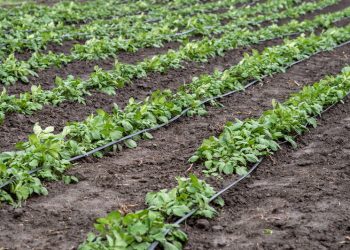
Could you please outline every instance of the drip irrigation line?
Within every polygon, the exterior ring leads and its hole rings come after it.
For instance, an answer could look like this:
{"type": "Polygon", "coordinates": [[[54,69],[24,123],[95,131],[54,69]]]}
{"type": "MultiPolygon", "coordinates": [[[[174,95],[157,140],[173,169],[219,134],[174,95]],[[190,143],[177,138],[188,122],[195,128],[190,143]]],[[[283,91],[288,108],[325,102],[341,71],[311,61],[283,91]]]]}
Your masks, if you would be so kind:
{"type": "MultiPolygon", "coordinates": [[[[183,116],[192,109],[192,107],[188,107],[179,114],[170,119],[166,122],[158,125],[151,128],[147,128],[134,133],[96,148],[83,154],[68,159],[69,162],[77,161],[78,160],[89,156],[95,153],[117,144],[141,134],[152,131],[157,130],[177,120],[183,116]]],[[[270,75],[265,75],[260,78],[253,80],[248,83],[241,88],[233,90],[223,94],[208,98],[204,100],[197,104],[197,107],[201,106],[205,104],[227,96],[246,89],[260,81],[269,76],[270,75]]],[[[325,51],[319,51],[311,55],[303,58],[286,66],[284,69],[287,69],[308,59],[312,56],[314,56],[325,51]]],[[[0,190],[15,181],[18,178],[14,177],[0,185],[0,190]]],[[[44,169],[43,167],[39,167],[34,169],[27,172],[27,174],[31,175],[40,171],[44,169]]],[[[350,44],[350,40],[333,47],[331,50],[350,44]]],[[[272,39],[267,39],[270,40],[272,39]]]]}

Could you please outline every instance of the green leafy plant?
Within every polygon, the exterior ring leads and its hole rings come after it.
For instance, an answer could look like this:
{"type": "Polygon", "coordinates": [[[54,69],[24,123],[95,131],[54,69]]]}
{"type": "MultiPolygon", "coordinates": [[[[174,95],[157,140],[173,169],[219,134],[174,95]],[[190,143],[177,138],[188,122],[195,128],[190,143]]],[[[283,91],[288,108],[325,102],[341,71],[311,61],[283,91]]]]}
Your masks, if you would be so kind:
{"type": "MultiPolygon", "coordinates": [[[[238,170],[238,168],[245,168],[248,162],[256,162],[259,156],[267,155],[278,149],[278,140],[288,138],[292,141],[291,133],[300,134],[307,129],[308,125],[316,126],[315,115],[319,115],[325,107],[337,103],[350,93],[350,67],[345,67],[339,75],[332,77],[327,77],[318,83],[303,88],[303,90],[293,95],[283,105],[273,101],[273,109],[264,112],[262,116],[256,119],[248,119],[242,122],[228,123],[219,138],[212,137],[204,142],[195,155],[194,161],[204,158],[212,162],[207,167],[210,173],[217,172],[231,173],[246,170],[238,170]],[[225,165],[223,169],[221,164],[230,165],[228,172],[225,165]]],[[[155,192],[151,192],[146,195],[146,203],[150,208],[134,213],[130,213],[123,217],[119,212],[112,212],[106,217],[98,219],[95,228],[99,231],[100,235],[89,234],[88,239],[80,246],[80,250],[97,249],[147,249],[155,241],[160,242],[164,249],[182,249],[182,244],[188,237],[175,227],[163,223],[165,215],[170,218],[174,216],[179,217],[183,216],[193,209],[197,209],[197,215],[212,218],[216,211],[209,204],[210,197],[215,193],[213,188],[195,176],[190,174],[190,178],[177,178],[178,185],[169,191],[165,189],[155,192]],[[152,230],[155,220],[159,226],[152,230]]],[[[264,234],[268,235],[272,234],[272,230],[264,228],[264,234]]],[[[223,201],[220,197],[216,202],[223,206],[223,201]]]]}
{"type": "Polygon", "coordinates": [[[16,199],[14,200],[10,195],[5,195],[1,197],[1,201],[6,201],[15,204],[15,200],[19,201],[27,199],[32,193],[41,194],[47,194],[47,190],[42,185],[39,178],[44,178],[50,180],[57,180],[59,175],[61,175],[69,163],[67,162],[68,156],[65,151],[66,143],[63,139],[68,132],[67,130],[57,135],[53,134],[53,127],[49,127],[43,130],[37,123],[34,127],[34,134],[30,135],[27,142],[19,143],[15,146],[20,150],[15,152],[6,152],[0,154],[1,177],[3,178],[9,175],[10,178],[15,177],[21,180],[20,181],[12,183],[7,187],[9,192],[16,194],[16,199]],[[43,169],[37,177],[31,176],[28,171],[39,167],[43,169]]]}
{"type": "MultiPolygon", "coordinates": [[[[175,250],[182,249],[182,244],[187,240],[187,236],[174,224],[165,224],[165,218],[180,217],[194,209],[198,209],[195,215],[211,218],[216,214],[215,209],[209,205],[210,198],[215,194],[214,189],[204,181],[191,174],[189,178],[177,178],[178,185],[170,191],[164,190],[148,193],[146,197],[146,204],[150,206],[144,210],[138,211],[134,213],[129,213],[124,216],[118,211],[114,211],[110,213],[105,217],[97,219],[95,227],[99,234],[98,236],[92,233],[89,234],[86,241],[79,247],[80,250],[101,249],[148,249],[153,242],[158,241],[164,249],[175,250]]],[[[223,200],[219,198],[214,201],[223,207],[223,200]]]]}
{"type": "MultiPolygon", "coordinates": [[[[181,217],[190,212],[190,211],[195,208],[199,210],[196,213],[197,216],[203,216],[208,218],[212,218],[216,214],[216,210],[209,205],[209,200],[215,193],[214,189],[203,181],[198,179],[195,175],[191,174],[189,178],[177,178],[178,185],[174,188],[169,191],[166,188],[158,192],[152,192],[147,194],[146,199],[146,203],[149,207],[149,209],[161,212],[163,214],[170,216],[176,216],[181,217]]],[[[219,198],[214,201],[221,206],[223,206],[224,202],[222,198],[219,198]]]]}
{"type": "Polygon", "coordinates": [[[33,76],[37,76],[37,74],[31,69],[29,64],[22,61],[22,62],[17,61],[13,54],[12,54],[7,57],[5,61],[1,63],[0,72],[0,79],[2,79],[2,82],[6,84],[6,85],[13,84],[18,80],[20,80],[24,82],[28,82],[28,76],[32,75],[33,76]]]}
{"type": "Polygon", "coordinates": [[[164,217],[158,212],[147,210],[143,210],[133,213],[129,213],[124,216],[119,211],[114,211],[108,214],[106,217],[98,219],[95,228],[100,233],[98,237],[92,233],[88,235],[87,240],[79,248],[79,250],[125,249],[136,250],[142,250],[147,249],[154,241],[158,241],[165,250],[177,250],[182,249],[182,243],[187,240],[187,236],[179,229],[173,225],[164,223],[164,217]],[[165,230],[170,230],[169,234],[165,236],[165,230]]]}

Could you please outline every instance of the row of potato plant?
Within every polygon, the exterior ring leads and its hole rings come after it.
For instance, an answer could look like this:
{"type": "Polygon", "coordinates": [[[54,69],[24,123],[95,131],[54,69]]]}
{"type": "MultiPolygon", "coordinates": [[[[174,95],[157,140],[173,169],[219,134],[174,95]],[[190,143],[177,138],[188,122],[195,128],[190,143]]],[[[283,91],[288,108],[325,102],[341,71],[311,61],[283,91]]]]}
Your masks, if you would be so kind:
{"type": "Polygon", "coordinates": [[[72,24],[66,24],[74,20],[70,19],[76,17],[81,21],[86,20],[87,16],[92,15],[96,17],[101,14],[102,16],[107,12],[110,14],[117,13],[116,8],[121,12],[118,13],[130,14],[134,12],[140,14],[141,14],[143,9],[156,7],[148,1],[139,1],[129,4],[119,4],[112,0],[106,1],[103,5],[101,0],[87,2],[82,5],[72,2],[62,2],[57,4],[52,8],[39,5],[33,3],[23,5],[29,10],[25,13],[17,8],[11,8],[6,15],[1,18],[0,25],[3,31],[0,37],[5,48],[1,48],[1,51],[6,51],[6,47],[17,47],[25,45],[20,42],[27,36],[30,40],[34,38],[30,35],[39,35],[35,32],[41,30],[43,33],[41,37],[44,40],[48,39],[55,28],[59,28],[63,26],[76,26],[72,24]],[[96,5],[100,5],[101,8],[96,8],[96,5]],[[85,11],[85,15],[80,12],[85,11]]]}
{"type": "MultiPolygon", "coordinates": [[[[40,180],[57,180],[61,178],[68,182],[75,179],[64,175],[64,171],[71,166],[70,158],[84,153],[100,146],[147,128],[151,128],[157,125],[167,122],[187,108],[192,108],[187,115],[204,115],[206,112],[203,106],[197,105],[204,99],[224,93],[230,90],[240,89],[252,79],[260,79],[262,76],[284,71],[291,63],[309,57],[318,52],[328,50],[341,43],[350,39],[350,26],[330,29],[318,36],[314,35],[307,37],[301,36],[293,40],[288,40],[282,45],[267,48],[261,53],[254,51],[252,55],[245,55],[241,62],[224,71],[217,71],[211,75],[203,75],[192,82],[179,88],[177,92],[173,94],[170,90],[156,91],[142,102],[137,102],[131,98],[127,106],[122,110],[116,105],[111,113],[99,110],[84,121],[70,123],[58,134],[53,133],[54,127],[49,127],[42,130],[37,123],[34,127],[34,133],[28,137],[28,141],[16,144],[18,150],[0,153],[0,184],[12,179],[14,181],[0,191],[0,200],[14,204],[17,201],[25,200],[32,194],[46,194],[47,192],[40,180]],[[33,175],[28,172],[38,168],[42,169],[33,175]]],[[[150,133],[145,133],[141,136],[137,136],[124,142],[126,146],[132,148],[137,146],[135,140],[142,138],[151,138],[150,133]]],[[[95,156],[102,156],[102,152],[98,152],[95,156]]]]}
{"type": "Polygon", "coordinates": [[[17,28],[21,31],[34,31],[42,26],[49,24],[56,24],[60,23],[68,25],[80,24],[99,19],[109,19],[115,17],[123,17],[128,15],[135,16],[142,14],[151,14],[159,9],[163,9],[174,10],[187,8],[192,5],[197,6],[201,3],[197,0],[182,1],[184,0],[167,1],[161,4],[157,1],[151,0],[140,0],[131,2],[114,0],[109,0],[105,1],[99,0],[95,0],[82,3],[78,3],[73,1],[62,1],[57,3],[52,6],[43,5],[32,3],[26,3],[20,6],[7,9],[3,12],[0,11],[0,22],[5,31],[15,28],[17,28]]]}
{"type": "Polygon", "coordinates": [[[154,57],[146,60],[135,65],[129,65],[120,63],[115,65],[114,71],[104,71],[98,68],[86,81],[69,77],[66,80],[56,79],[56,87],[50,90],[44,90],[39,86],[32,85],[31,92],[23,93],[18,97],[14,95],[8,95],[6,91],[3,91],[0,96],[0,121],[4,119],[6,113],[16,112],[20,113],[29,114],[49,104],[57,105],[67,100],[72,101],[84,102],[85,96],[89,94],[89,90],[94,89],[98,89],[110,94],[115,94],[116,87],[121,87],[136,77],[146,76],[149,71],[163,72],[169,69],[179,67],[182,61],[189,60],[202,61],[206,60],[210,57],[223,54],[227,50],[251,44],[257,43],[261,40],[271,39],[284,36],[294,32],[311,31],[316,28],[330,25],[334,22],[350,15],[350,7],[342,11],[317,16],[312,20],[307,20],[302,22],[298,22],[294,20],[284,25],[279,26],[275,25],[268,26],[259,30],[252,32],[246,29],[237,29],[233,32],[225,33],[219,38],[214,40],[206,39],[202,41],[190,43],[176,52],[172,51],[166,54],[154,57]]]}
{"type": "MultiPolygon", "coordinates": [[[[68,62],[73,55],[64,55],[62,54],[58,55],[50,53],[48,54],[39,56],[36,54],[27,62],[18,62],[12,54],[1,66],[0,75],[5,84],[16,82],[17,78],[25,82],[28,81],[27,76],[37,74],[30,68],[36,68],[47,67],[53,63],[59,64],[63,62],[68,62]]],[[[254,18],[253,20],[247,17],[226,25],[219,29],[220,32],[229,31],[239,26],[247,26],[259,23],[268,20],[276,20],[279,18],[284,18],[288,16],[298,16],[308,11],[313,11],[316,9],[322,8],[322,6],[330,4],[329,0],[322,3],[315,4],[305,3],[295,9],[291,8],[281,13],[276,13],[271,16],[260,15],[254,18]]],[[[106,43],[96,40],[92,40],[91,47],[80,47],[76,50],[80,52],[78,57],[85,57],[89,55],[93,57],[97,55],[103,57],[107,55],[113,55],[114,51],[113,46],[110,46],[112,42],[105,39],[106,43]]],[[[122,44],[124,49],[133,49],[135,44],[129,41],[129,42],[122,44]]],[[[203,25],[194,20],[194,25],[198,25],[197,29],[203,25]]],[[[196,44],[191,43],[189,46],[196,47],[196,44]]],[[[151,41],[158,43],[157,39],[151,41]]],[[[202,27],[199,32],[204,32],[202,27]]],[[[184,40],[186,37],[182,37],[184,40]]],[[[156,36],[151,39],[154,39],[156,36]]]]}

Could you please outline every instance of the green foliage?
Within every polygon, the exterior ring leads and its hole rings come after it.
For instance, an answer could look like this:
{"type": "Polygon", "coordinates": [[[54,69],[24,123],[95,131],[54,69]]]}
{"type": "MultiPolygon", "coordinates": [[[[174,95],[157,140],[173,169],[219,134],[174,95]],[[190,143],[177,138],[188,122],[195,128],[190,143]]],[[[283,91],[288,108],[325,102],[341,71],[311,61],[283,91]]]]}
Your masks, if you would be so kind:
{"type": "Polygon", "coordinates": [[[66,129],[61,133],[57,135],[53,134],[53,127],[49,127],[44,130],[43,131],[37,123],[34,127],[34,134],[30,135],[27,142],[17,144],[16,147],[20,150],[15,152],[5,152],[0,154],[1,180],[5,180],[9,178],[17,177],[18,181],[13,183],[8,186],[7,192],[15,194],[16,199],[12,199],[11,195],[6,195],[4,190],[2,191],[3,197],[2,195],[1,200],[13,203],[17,200],[19,201],[27,199],[32,193],[41,194],[47,194],[47,190],[42,185],[39,178],[43,178],[49,180],[57,180],[62,174],[65,169],[69,166],[69,162],[67,160],[69,156],[66,150],[66,142],[64,138],[68,132],[66,129]],[[39,167],[43,169],[38,176],[34,177],[28,174],[29,171],[39,167]]]}
{"type": "Polygon", "coordinates": [[[6,58],[6,60],[1,63],[0,72],[0,79],[2,79],[2,82],[6,85],[14,84],[17,80],[20,80],[26,83],[29,81],[28,78],[29,75],[36,76],[38,75],[32,70],[29,64],[23,61],[17,61],[13,53],[6,58]]]}
{"type": "MultiPolygon", "coordinates": [[[[80,20],[78,5],[63,3],[51,10],[26,4],[14,14],[37,10],[48,19],[35,21],[21,28],[31,28],[40,35],[21,42],[22,30],[18,30],[13,37],[1,40],[12,44],[10,54],[0,68],[0,77],[7,84],[12,84],[19,79],[28,83],[28,75],[36,75],[33,69],[45,68],[54,65],[59,66],[73,60],[92,60],[114,56],[119,50],[134,51],[141,47],[161,46],[162,41],[171,40],[170,34],[175,32],[179,27],[194,28],[198,34],[209,34],[206,25],[220,26],[220,18],[237,18],[234,22],[220,28],[215,34],[222,33],[220,38],[210,39],[206,37],[200,41],[186,42],[179,50],[156,56],[133,65],[116,62],[114,70],[108,72],[96,67],[89,80],[85,81],[70,76],[66,79],[57,78],[54,89],[48,91],[33,85],[30,93],[24,93],[17,97],[8,95],[4,88],[0,96],[0,121],[8,111],[29,114],[47,104],[57,105],[66,100],[83,102],[90,89],[96,88],[108,94],[115,94],[115,89],[129,83],[132,78],[146,76],[148,72],[164,72],[170,68],[180,67],[183,61],[206,61],[210,57],[221,55],[227,50],[300,31],[311,31],[318,27],[327,27],[350,14],[350,8],[337,12],[318,16],[314,19],[301,22],[293,21],[285,25],[272,25],[253,32],[240,26],[257,25],[263,22],[289,16],[297,17],[301,14],[337,2],[337,0],[323,0],[315,3],[309,2],[293,7],[299,0],[271,0],[238,11],[234,9],[219,16],[200,12],[225,6],[233,1],[228,0],[216,3],[200,4],[181,10],[182,0],[172,2],[169,6],[180,8],[158,26],[144,25],[142,16],[122,19],[130,21],[124,25],[114,21],[97,21],[81,27],[95,36],[82,45],[75,45],[71,55],[35,52],[28,62],[17,61],[12,52],[25,48],[40,49],[51,40],[62,41],[57,36],[63,31],[78,32],[62,22],[77,22],[89,17],[93,18],[107,16],[113,13],[109,1],[101,11],[95,11],[97,0],[81,8],[86,12],[84,18],[80,20]],[[137,20],[129,37],[123,37],[130,26],[131,20],[137,20]],[[200,14],[191,17],[183,15],[192,8],[200,14]],[[117,37],[111,39],[105,36],[109,31],[117,37]],[[46,23],[47,30],[37,28],[46,23]]],[[[169,90],[155,92],[140,103],[132,98],[122,111],[116,104],[111,114],[100,109],[84,121],[70,123],[59,133],[55,135],[53,127],[42,128],[36,123],[28,140],[17,144],[17,151],[0,153],[0,183],[16,179],[0,192],[0,200],[17,206],[32,194],[48,194],[40,180],[62,180],[67,184],[77,182],[77,177],[64,175],[64,171],[71,166],[70,158],[144,129],[162,125],[191,106],[190,115],[206,115],[205,108],[198,104],[203,100],[233,90],[240,90],[252,79],[260,79],[264,76],[284,71],[293,62],[331,48],[350,38],[350,26],[328,30],[319,36],[313,35],[285,41],[283,45],[267,48],[261,52],[253,51],[252,55],[245,55],[241,62],[224,71],[216,71],[211,75],[203,75],[193,79],[192,83],[183,86],[175,93],[169,90]],[[35,169],[41,169],[34,175],[29,174],[35,169]]],[[[338,102],[350,91],[350,68],[346,67],[339,75],[326,78],[292,96],[283,104],[273,101],[273,109],[267,111],[259,118],[227,123],[222,134],[205,140],[194,155],[190,158],[190,162],[204,161],[207,174],[246,174],[249,163],[255,163],[263,156],[271,154],[279,148],[278,141],[285,140],[296,146],[293,135],[302,134],[310,126],[316,126],[315,115],[320,114],[325,107],[338,102]]],[[[215,192],[211,185],[191,174],[188,178],[177,177],[178,186],[170,190],[165,189],[147,194],[146,199],[147,209],[123,215],[116,210],[97,220],[95,227],[98,234],[90,233],[79,250],[146,249],[157,240],[165,250],[179,250],[188,237],[176,226],[166,223],[166,218],[181,217],[196,208],[196,216],[212,218],[217,212],[209,203],[215,192]]],[[[120,7],[122,14],[137,10],[154,10],[151,15],[162,17],[168,10],[151,1],[141,1],[120,7]]],[[[127,148],[137,147],[137,140],[154,138],[147,132],[123,142],[127,148]]],[[[0,23],[0,27],[19,27],[31,18],[26,17],[0,23]]],[[[223,207],[224,201],[219,197],[214,202],[223,207]]],[[[0,18],[6,19],[6,15],[0,11],[0,18]]],[[[97,152],[95,156],[102,156],[104,152],[97,152]]]]}
{"type": "Polygon", "coordinates": [[[30,3],[0,12],[1,27],[5,32],[0,35],[0,41],[3,46],[0,50],[2,54],[9,52],[17,52],[25,49],[38,50],[42,48],[49,42],[61,42],[64,40],[85,39],[89,36],[102,36],[111,35],[120,28],[131,27],[130,23],[140,23],[140,21],[145,21],[149,18],[158,18],[170,13],[187,14],[193,9],[194,13],[211,9],[215,10],[221,7],[227,7],[235,1],[229,0],[217,3],[198,4],[198,0],[178,1],[172,1],[165,5],[157,3],[153,0],[138,1],[134,3],[118,3],[118,1],[112,0],[105,1],[99,0],[96,0],[83,3],[69,2],[59,2],[51,7],[30,3]],[[75,23],[84,23],[76,28],[75,23]],[[142,14],[143,11],[148,11],[147,15],[142,14]],[[114,13],[118,13],[117,17],[114,13]],[[88,24],[84,24],[87,20],[88,24]]]}
{"type": "MultiPolygon", "coordinates": [[[[204,181],[199,179],[194,175],[190,175],[190,178],[177,178],[178,184],[175,188],[169,191],[165,190],[148,193],[146,197],[146,204],[150,206],[145,210],[138,211],[134,213],[129,213],[124,216],[118,211],[114,211],[110,213],[105,217],[97,219],[95,227],[99,234],[98,236],[92,233],[89,234],[86,241],[80,246],[79,250],[106,249],[147,249],[154,241],[158,241],[164,249],[175,250],[182,249],[182,244],[187,240],[187,236],[173,224],[167,224],[164,222],[166,217],[182,217],[193,209],[198,208],[196,215],[211,218],[216,214],[215,209],[209,205],[209,200],[215,193],[214,189],[204,181]]],[[[223,207],[224,201],[219,197],[215,202],[223,207]]]]}
{"type": "Polygon", "coordinates": [[[154,241],[158,241],[165,250],[177,250],[182,249],[182,243],[187,240],[187,236],[179,229],[172,225],[164,223],[164,218],[161,213],[149,210],[142,210],[134,213],[129,213],[124,216],[119,211],[114,211],[108,214],[106,217],[98,219],[95,225],[96,230],[99,232],[99,236],[90,233],[87,239],[79,248],[79,250],[114,250],[118,249],[141,250],[147,249],[154,241]],[[164,234],[167,229],[171,229],[167,236],[164,234]]]}
{"type": "MultiPolygon", "coordinates": [[[[214,189],[203,181],[198,179],[195,175],[191,174],[189,178],[177,178],[178,186],[169,191],[165,189],[158,192],[151,192],[147,194],[146,199],[146,203],[149,207],[150,210],[158,211],[165,215],[182,217],[193,209],[198,208],[196,215],[203,216],[208,218],[212,218],[216,213],[215,209],[209,205],[209,200],[215,193],[214,189]]],[[[222,198],[218,198],[215,202],[223,206],[224,202],[223,202],[222,198]]]]}

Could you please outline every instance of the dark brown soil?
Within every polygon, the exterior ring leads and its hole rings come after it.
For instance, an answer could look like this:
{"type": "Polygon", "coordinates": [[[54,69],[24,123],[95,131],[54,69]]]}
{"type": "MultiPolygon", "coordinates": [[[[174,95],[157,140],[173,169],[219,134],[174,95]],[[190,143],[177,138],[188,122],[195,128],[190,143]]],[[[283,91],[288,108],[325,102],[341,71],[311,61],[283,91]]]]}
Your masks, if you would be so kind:
{"type": "MultiPolygon", "coordinates": [[[[87,41],[85,40],[69,40],[65,41],[61,44],[55,43],[53,42],[48,44],[47,47],[44,51],[44,53],[50,51],[57,53],[63,53],[67,54],[70,53],[71,48],[76,44],[83,44],[87,41]]],[[[17,54],[16,57],[20,60],[27,60],[29,59],[31,55],[31,51],[27,51],[27,52],[17,54]]],[[[50,6],[61,1],[56,0],[37,0],[36,2],[45,4],[50,6]]],[[[230,9],[225,8],[221,8],[221,9],[210,11],[210,10],[206,13],[210,13],[217,14],[226,12],[230,9]]],[[[247,4],[235,4],[236,8],[239,8],[246,5],[247,4]]],[[[76,0],[80,2],[84,2],[87,0],[76,0]]],[[[212,1],[210,2],[214,2],[216,1],[212,1]]]]}
{"type": "Polygon", "coordinates": [[[316,15],[323,14],[327,14],[327,13],[339,11],[344,9],[348,7],[349,7],[350,4],[348,0],[342,0],[337,4],[336,4],[323,8],[323,9],[316,12],[313,12],[308,14],[306,19],[312,19],[316,17],[316,15]]]}
{"type": "MultiPolygon", "coordinates": [[[[44,88],[48,88],[52,87],[56,76],[65,77],[70,74],[73,74],[77,76],[86,76],[93,71],[94,65],[98,65],[108,70],[112,69],[115,59],[116,58],[110,57],[106,59],[87,61],[74,61],[60,67],[50,67],[52,68],[36,71],[39,75],[36,77],[29,77],[29,82],[36,85],[40,84],[44,88]],[[84,73],[76,72],[77,67],[85,69],[84,73]]],[[[118,60],[125,63],[133,63],[144,58],[144,57],[164,53],[170,49],[176,49],[180,46],[180,42],[164,42],[163,46],[159,48],[153,47],[140,48],[136,53],[131,53],[120,51],[117,56],[118,60]]],[[[85,44],[86,40],[68,40],[61,43],[63,44],[54,43],[50,43],[46,46],[46,50],[40,51],[45,54],[50,51],[56,53],[71,54],[74,45],[79,44],[85,44]]],[[[8,86],[7,89],[9,93],[15,94],[30,90],[30,85],[19,80],[16,85],[8,86]]],[[[21,53],[15,53],[16,58],[19,60],[29,60],[32,55],[32,51],[29,50],[21,53]]],[[[227,9],[221,9],[214,11],[209,12],[211,13],[222,13],[227,11],[227,9]]],[[[189,40],[196,40],[202,36],[197,35],[189,38],[189,40]]]]}
{"type": "MultiPolygon", "coordinates": [[[[74,102],[65,102],[60,105],[59,108],[49,105],[31,115],[24,115],[16,113],[7,114],[4,124],[0,125],[4,128],[0,133],[6,139],[0,142],[0,150],[4,151],[13,149],[15,144],[20,141],[25,140],[32,131],[33,125],[38,122],[42,127],[53,126],[59,132],[68,121],[82,121],[89,115],[93,113],[99,108],[109,111],[111,111],[114,102],[121,107],[125,106],[131,97],[141,100],[157,89],[176,89],[181,85],[190,82],[193,77],[206,73],[211,73],[216,69],[223,70],[237,63],[241,60],[243,53],[249,53],[252,49],[256,49],[260,51],[267,46],[273,46],[281,43],[283,39],[277,39],[245,48],[241,48],[228,51],[223,57],[216,57],[211,59],[206,63],[185,62],[182,69],[170,70],[164,74],[156,73],[150,73],[148,77],[134,80],[132,84],[117,90],[117,94],[113,96],[109,96],[98,91],[92,91],[92,95],[86,98],[86,105],[74,102]]],[[[158,49],[152,48],[140,50],[140,53],[134,54],[125,53],[120,56],[122,60],[131,63],[138,61],[167,49],[178,46],[178,43],[168,43],[166,47],[158,49]]],[[[74,71],[74,75],[83,75],[87,76],[86,72],[93,69],[93,62],[81,62],[67,66],[68,72],[64,72],[65,75],[74,71]],[[89,65],[85,68],[84,64],[89,65]]],[[[50,69],[43,79],[49,79],[48,82],[55,76],[54,73],[57,69],[50,69]]],[[[25,88],[29,86],[19,84],[12,86],[21,92],[25,88]]],[[[106,69],[111,67],[110,60],[106,60],[100,65],[106,69]]],[[[338,26],[345,26],[350,20],[337,23],[338,26]]]]}
{"type": "MultiPolygon", "coordinates": [[[[50,51],[54,53],[61,54],[59,53],[67,54],[65,55],[71,54],[71,49],[72,49],[74,45],[79,44],[83,45],[87,41],[83,40],[66,40],[68,41],[63,41],[62,44],[52,43],[51,43],[47,45],[45,50],[42,51],[43,54],[46,54],[50,52],[50,51]]],[[[32,55],[32,51],[25,51],[27,52],[20,53],[16,53],[15,55],[18,60],[29,60],[32,55]]]]}
{"type": "MultiPolygon", "coordinates": [[[[80,182],[74,185],[65,185],[60,182],[46,183],[50,194],[46,197],[32,197],[20,209],[14,209],[5,204],[1,209],[0,242],[5,249],[73,249],[82,241],[90,230],[95,219],[114,209],[128,209],[132,210],[142,208],[146,192],[174,186],[174,176],[185,175],[189,166],[186,162],[203,140],[213,134],[218,134],[227,120],[240,119],[260,115],[263,110],[271,107],[271,99],[284,100],[292,93],[300,90],[303,85],[312,83],[322,78],[327,74],[337,74],[343,66],[350,63],[350,45],[331,52],[325,52],[291,68],[288,72],[276,75],[245,91],[223,99],[224,108],[209,107],[208,116],[184,118],[166,128],[154,132],[155,140],[141,141],[136,149],[115,153],[98,160],[89,159],[76,165],[68,173],[79,176],[80,182]]],[[[349,213],[347,209],[349,205],[348,189],[349,171],[344,168],[349,161],[347,154],[349,129],[343,130],[348,123],[350,110],[350,101],[329,111],[331,119],[324,115],[324,120],[317,134],[307,135],[302,143],[304,151],[293,151],[287,148],[273,156],[276,163],[273,170],[267,162],[256,172],[245,188],[240,185],[235,191],[225,196],[227,205],[221,212],[221,216],[211,222],[209,231],[198,231],[188,228],[191,238],[188,249],[217,249],[208,245],[208,241],[219,234],[212,232],[214,223],[224,225],[223,234],[227,236],[226,249],[254,246],[263,239],[267,249],[282,248],[283,244],[292,244],[303,249],[316,249],[308,246],[318,246],[342,239],[349,234],[349,213]],[[233,246],[234,234],[240,227],[244,229],[240,235],[242,240],[233,246]],[[259,235],[265,227],[273,230],[272,236],[259,235]],[[278,220],[269,215],[270,207],[277,208],[274,216],[282,219],[278,220]],[[303,222],[316,229],[312,230],[308,227],[297,227],[303,222]],[[277,187],[289,185],[294,188],[286,188],[286,192],[277,187]],[[276,224],[266,224],[274,222],[287,222],[280,227],[276,224]],[[244,241],[246,237],[254,241],[254,245],[248,245],[249,241],[244,241]],[[345,145],[344,150],[337,152],[333,147],[340,149],[340,145],[345,145]],[[315,172],[309,171],[308,166],[313,166],[315,172]],[[317,164],[306,162],[314,159],[317,164]],[[283,163],[287,168],[277,167],[283,163]],[[264,209],[258,211],[256,204],[264,209]],[[230,228],[230,220],[235,227],[230,228]],[[319,158],[316,152],[321,152],[319,158]],[[261,192],[262,187],[267,192],[261,192]],[[243,190],[239,195],[237,190],[243,190]],[[259,222],[254,226],[253,221],[259,222]],[[274,186],[269,183],[279,184],[274,186]],[[305,217],[300,216],[305,213],[305,217]]],[[[194,168],[190,171],[198,172],[199,168],[194,168]]]]}
{"type": "MultiPolygon", "coordinates": [[[[222,99],[223,107],[208,107],[208,115],[204,117],[186,117],[171,125],[153,133],[155,140],[141,141],[136,149],[109,154],[100,160],[90,158],[78,163],[68,172],[79,177],[80,182],[73,185],[66,185],[60,182],[45,183],[49,191],[49,196],[32,197],[20,208],[16,209],[4,204],[0,208],[0,249],[75,249],[92,229],[94,220],[112,210],[120,209],[124,211],[144,208],[143,202],[146,192],[175,186],[174,176],[183,176],[192,171],[201,175],[199,166],[190,168],[187,160],[195,151],[203,140],[211,135],[220,133],[226,121],[260,115],[263,110],[270,108],[272,99],[283,101],[291,94],[329,74],[337,74],[344,65],[350,64],[350,46],[345,46],[332,52],[322,53],[292,68],[285,73],[278,74],[245,91],[222,99]]],[[[350,249],[350,198],[348,194],[350,175],[349,169],[350,135],[350,97],[343,104],[337,105],[321,117],[319,127],[298,139],[300,147],[295,151],[286,145],[272,157],[264,161],[253,175],[224,196],[226,205],[215,220],[201,222],[191,218],[183,228],[189,233],[190,240],[185,249],[350,249]],[[205,223],[205,228],[201,230],[199,224],[205,223]]],[[[110,97],[96,92],[87,101],[87,106],[67,102],[58,108],[48,107],[32,116],[9,115],[0,132],[1,139],[0,150],[12,149],[13,143],[26,138],[36,120],[45,126],[55,125],[59,131],[67,120],[80,120],[100,106],[109,111],[112,101],[122,105],[132,96],[142,99],[153,90],[166,88],[175,89],[182,83],[189,82],[193,76],[212,72],[215,68],[224,69],[239,61],[243,53],[251,49],[247,48],[231,51],[224,58],[216,58],[205,64],[186,64],[185,69],[173,70],[166,74],[151,74],[145,79],[134,80],[134,85],[121,89],[116,97],[110,97]]],[[[85,62],[78,62],[74,68],[70,65],[64,69],[43,74],[51,85],[54,74],[77,74],[86,75],[96,63],[80,68],[85,62]]],[[[210,177],[209,181],[218,188],[229,181],[231,176],[218,181],[210,177]]],[[[257,46],[258,50],[281,42],[277,39],[271,43],[257,46]]],[[[124,60],[137,61],[140,57],[126,55],[124,60]]],[[[102,67],[111,67],[112,61],[107,61],[102,67]]],[[[144,56],[148,56],[159,51],[145,52],[144,56]]]]}

